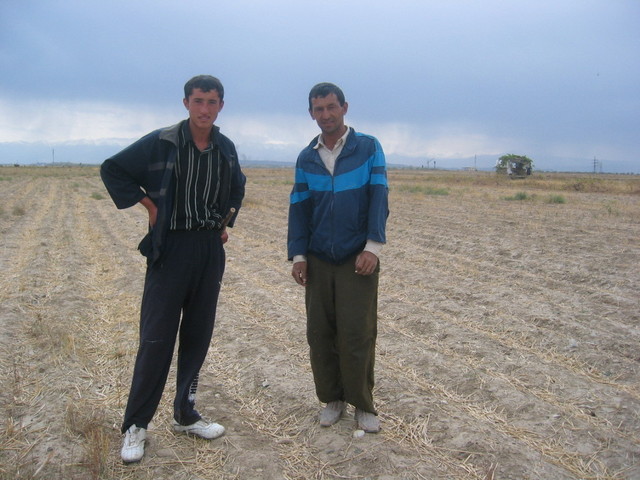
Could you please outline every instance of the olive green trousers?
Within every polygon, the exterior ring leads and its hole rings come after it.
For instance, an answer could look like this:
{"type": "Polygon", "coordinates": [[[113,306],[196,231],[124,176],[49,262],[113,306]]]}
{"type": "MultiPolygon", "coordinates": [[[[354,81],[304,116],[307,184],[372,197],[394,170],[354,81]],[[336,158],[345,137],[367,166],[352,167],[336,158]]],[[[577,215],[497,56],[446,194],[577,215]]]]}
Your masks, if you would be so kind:
{"type": "Polygon", "coordinates": [[[337,400],[342,400],[366,412],[376,413],[373,403],[375,348],[377,333],[377,307],[379,264],[372,276],[363,276],[355,273],[355,256],[342,265],[332,265],[310,254],[307,259],[308,280],[305,295],[307,315],[307,338],[310,349],[310,358],[317,395],[320,401],[326,403],[337,400]]]}

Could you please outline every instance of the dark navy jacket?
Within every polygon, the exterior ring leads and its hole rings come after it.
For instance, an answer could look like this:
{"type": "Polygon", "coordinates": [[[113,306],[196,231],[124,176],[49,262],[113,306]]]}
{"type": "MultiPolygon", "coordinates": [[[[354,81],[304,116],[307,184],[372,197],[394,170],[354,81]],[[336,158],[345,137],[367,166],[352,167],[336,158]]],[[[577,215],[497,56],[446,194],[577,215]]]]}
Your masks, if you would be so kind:
{"type": "Polygon", "coordinates": [[[294,256],[311,253],[330,263],[340,264],[363,249],[368,239],[386,244],[385,230],[388,213],[388,186],[384,153],[376,138],[350,130],[344,146],[336,161],[333,177],[326,168],[317,150],[313,148],[317,143],[317,137],[301,152],[297,159],[294,185],[290,196],[288,242],[288,257],[291,261],[294,256]]]}
{"type": "MultiPolygon", "coordinates": [[[[179,139],[178,132],[185,124],[186,120],[172,126],[151,132],[120,152],[105,161],[100,168],[101,177],[117,208],[124,209],[134,205],[148,195],[158,208],[158,215],[156,224],[139,246],[141,253],[148,257],[149,264],[156,262],[160,257],[169,226],[175,191],[175,177],[174,173],[179,139]]],[[[219,132],[219,128],[214,125],[212,136],[214,149],[219,149],[222,161],[221,172],[221,187],[219,204],[224,218],[233,206],[237,212],[228,224],[232,227],[243,200],[246,179],[240,168],[236,150],[232,141],[219,132]]]]}

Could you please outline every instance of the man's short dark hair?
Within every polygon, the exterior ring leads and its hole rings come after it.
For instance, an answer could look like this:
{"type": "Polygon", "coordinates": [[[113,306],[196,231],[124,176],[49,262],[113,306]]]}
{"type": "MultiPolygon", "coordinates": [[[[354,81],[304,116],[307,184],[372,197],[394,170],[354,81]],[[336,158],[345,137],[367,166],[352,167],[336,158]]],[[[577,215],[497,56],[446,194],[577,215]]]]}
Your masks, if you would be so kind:
{"type": "Polygon", "coordinates": [[[309,110],[312,110],[312,98],[322,97],[323,98],[332,93],[335,94],[339,102],[340,106],[343,106],[345,102],[345,98],[344,94],[340,88],[334,84],[326,82],[324,82],[316,85],[312,88],[309,94],[309,110]]]}
{"type": "Polygon", "coordinates": [[[185,99],[188,99],[196,88],[206,92],[213,90],[217,91],[220,99],[222,102],[224,95],[224,89],[219,79],[209,75],[199,75],[190,79],[184,86],[184,91],[185,99]]]}

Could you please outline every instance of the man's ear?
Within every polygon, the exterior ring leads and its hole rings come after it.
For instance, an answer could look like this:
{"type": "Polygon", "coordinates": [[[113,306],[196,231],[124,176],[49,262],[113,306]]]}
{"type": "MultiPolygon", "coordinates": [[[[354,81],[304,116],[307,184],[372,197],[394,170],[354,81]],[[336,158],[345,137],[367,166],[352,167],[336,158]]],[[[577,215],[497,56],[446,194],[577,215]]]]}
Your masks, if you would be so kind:
{"type": "Polygon", "coordinates": [[[183,104],[188,111],[188,99],[186,98],[183,99],[183,104]]]}

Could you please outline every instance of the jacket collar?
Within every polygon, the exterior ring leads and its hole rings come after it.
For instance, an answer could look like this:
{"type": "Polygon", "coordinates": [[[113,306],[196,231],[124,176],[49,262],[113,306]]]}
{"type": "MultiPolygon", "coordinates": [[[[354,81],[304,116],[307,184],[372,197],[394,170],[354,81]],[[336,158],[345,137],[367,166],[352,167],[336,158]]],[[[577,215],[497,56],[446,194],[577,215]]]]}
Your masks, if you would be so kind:
{"type": "MultiPolygon", "coordinates": [[[[347,127],[344,134],[336,143],[334,149],[340,145],[345,145],[348,137],[353,129],[349,126],[345,126],[347,127]]],[[[322,134],[315,138],[316,142],[313,148],[317,150],[322,146],[328,149],[324,141],[322,134]]]]}
{"type": "MultiPolygon", "coordinates": [[[[190,130],[188,127],[188,119],[187,119],[169,127],[162,129],[159,134],[159,139],[171,142],[177,147],[179,146],[179,132],[182,130],[185,143],[193,139],[192,138],[190,130]]],[[[217,139],[220,129],[214,124],[211,133],[211,140],[213,145],[217,144],[217,139]]]]}

